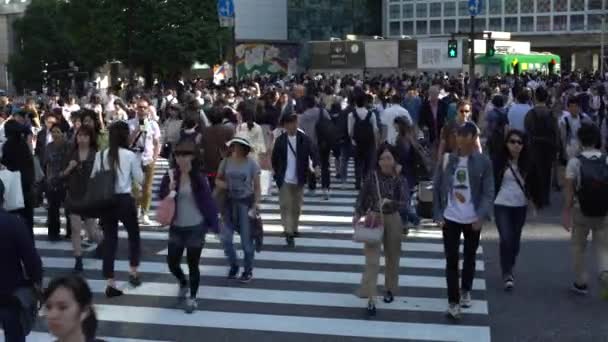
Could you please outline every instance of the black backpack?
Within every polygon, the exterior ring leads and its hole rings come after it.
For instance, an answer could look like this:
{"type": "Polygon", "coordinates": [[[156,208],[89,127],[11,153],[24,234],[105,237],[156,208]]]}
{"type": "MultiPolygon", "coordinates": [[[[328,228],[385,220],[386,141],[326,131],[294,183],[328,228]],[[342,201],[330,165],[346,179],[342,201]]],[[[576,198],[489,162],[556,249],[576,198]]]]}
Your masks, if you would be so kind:
{"type": "Polygon", "coordinates": [[[605,199],[608,198],[608,167],[606,154],[599,157],[594,157],[588,158],[581,155],[577,157],[580,162],[580,185],[576,192],[581,211],[586,217],[605,217],[608,213],[608,201],[605,199]]]}
{"type": "Polygon", "coordinates": [[[368,111],[367,116],[362,120],[359,116],[355,108],[352,113],[355,120],[353,130],[353,139],[358,146],[366,146],[371,147],[375,145],[375,139],[373,127],[371,120],[373,112],[368,111]]]}
{"type": "Polygon", "coordinates": [[[508,118],[506,114],[500,111],[495,109],[494,112],[496,114],[496,118],[492,123],[492,127],[489,127],[490,130],[487,142],[488,151],[491,156],[495,156],[500,153],[500,152],[504,146],[505,134],[506,134],[505,129],[508,124],[508,118]]]}
{"type": "Polygon", "coordinates": [[[332,120],[327,118],[324,114],[326,112],[323,108],[319,107],[319,117],[317,121],[315,126],[318,143],[319,147],[326,149],[326,148],[330,148],[335,147],[338,142],[339,136],[340,135],[332,120]]]}

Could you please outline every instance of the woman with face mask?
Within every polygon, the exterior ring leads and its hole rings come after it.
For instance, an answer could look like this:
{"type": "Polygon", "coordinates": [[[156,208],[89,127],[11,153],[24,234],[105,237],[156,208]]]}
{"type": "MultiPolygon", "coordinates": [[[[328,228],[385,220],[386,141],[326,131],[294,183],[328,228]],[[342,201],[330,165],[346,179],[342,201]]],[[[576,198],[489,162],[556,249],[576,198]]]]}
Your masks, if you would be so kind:
{"type": "Polygon", "coordinates": [[[218,233],[218,211],[211,195],[211,191],[206,178],[201,172],[199,162],[196,157],[195,146],[191,141],[181,141],[175,146],[173,154],[175,159],[176,169],[164,176],[161,184],[160,199],[169,196],[175,200],[176,210],[169,231],[169,238],[167,262],[171,272],[177,279],[179,283],[179,289],[178,294],[180,298],[185,298],[185,312],[190,313],[196,310],[197,304],[196,298],[200,281],[199,263],[207,231],[218,233]],[[186,250],[189,273],[189,280],[184,274],[180,265],[184,250],[186,250]]]}
{"type": "Polygon", "coordinates": [[[57,338],[56,342],[104,342],[95,338],[98,323],[93,306],[93,297],[92,292],[85,280],[80,277],[74,275],[70,275],[51,280],[43,295],[49,332],[57,338]]]}

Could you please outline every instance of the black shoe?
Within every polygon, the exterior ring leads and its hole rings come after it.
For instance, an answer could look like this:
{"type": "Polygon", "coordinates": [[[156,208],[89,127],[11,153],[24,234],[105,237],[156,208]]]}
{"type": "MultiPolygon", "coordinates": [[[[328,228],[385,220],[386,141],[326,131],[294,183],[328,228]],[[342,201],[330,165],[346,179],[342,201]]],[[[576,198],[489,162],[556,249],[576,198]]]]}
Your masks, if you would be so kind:
{"type": "Polygon", "coordinates": [[[294,236],[287,236],[286,239],[287,247],[292,248],[296,247],[295,246],[295,243],[294,236]]]}
{"type": "Polygon", "coordinates": [[[113,287],[107,286],[105,292],[106,297],[110,298],[122,296],[124,292],[113,287]]]}
{"type": "Polygon", "coordinates": [[[394,301],[394,297],[391,291],[387,291],[385,295],[384,296],[383,301],[386,303],[392,303],[394,301]]]}
{"type": "Polygon", "coordinates": [[[130,276],[129,274],[129,282],[133,287],[137,287],[141,286],[142,283],[139,277],[136,275],[131,274],[130,276]]]}
{"type": "Polygon", "coordinates": [[[100,242],[95,249],[94,254],[95,258],[98,259],[102,259],[103,257],[103,242],[100,242]]]}
{"type": "Polygon", "coordinates": [[[367,309],[367,313],[369,317],[373,317],[376,316],[376,307],[374,303],[368,303],[367,309]]]}
{"type": "Polygon", "coordinates": [[[232,267],[231,265],[227,278],[230,279],[236,279],[239,271],[239,266],[235,265],[233,265],[232,267]]]}
{"type": "Polygon", "coordinates": [[[244,271],[241,276],[238,280],[239,282],[244,283],[249,283],[252,279],[252,272],[250,271],[244,271]]]}
{"type": "Polygon", "coordinates": [[[83,268],[82,257],[76,257],[75,260],[74,273],[80,274],[79,273],[83,272],[83,268]]]}
{"type": "Polygon", "coordinates": [[[48,238],[49,241],[53,242],[57,242],[61,240],[60,236],[56,235],[49,235],[48,238]]]}
{"type": "Polygon", "coordinates": [[[570,290],[576,294],[583,296],[586,296],[588,293],[588,288],[587,284],[583,284],[581,285],[576,283],[576,282],[574,283],[573,283],[571,288],[570,290]]]}
{"type": "Polygon", "coordinates": [[[295,232],[294,232],[293,236],[296,237],[300,237],[300,233],[297,231],[295,232]]]}

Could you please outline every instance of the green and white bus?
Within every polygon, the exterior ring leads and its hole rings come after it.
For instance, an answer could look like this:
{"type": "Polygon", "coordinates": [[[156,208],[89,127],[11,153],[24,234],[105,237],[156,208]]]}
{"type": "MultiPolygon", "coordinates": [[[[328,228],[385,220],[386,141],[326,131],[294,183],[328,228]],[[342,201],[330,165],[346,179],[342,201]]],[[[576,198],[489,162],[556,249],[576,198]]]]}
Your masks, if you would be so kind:
{"type": "Polygon", "coordinates": [[[549,53],[539,53],[533,52],[529,54],[504,54],[498,53],[491,57],[485,56],[476,56],[476,71],[483,75],[491,76],[499,74],[519,74],[525,72],[540,72],[543,74],[560,74],[560,56],[549,53]]]}

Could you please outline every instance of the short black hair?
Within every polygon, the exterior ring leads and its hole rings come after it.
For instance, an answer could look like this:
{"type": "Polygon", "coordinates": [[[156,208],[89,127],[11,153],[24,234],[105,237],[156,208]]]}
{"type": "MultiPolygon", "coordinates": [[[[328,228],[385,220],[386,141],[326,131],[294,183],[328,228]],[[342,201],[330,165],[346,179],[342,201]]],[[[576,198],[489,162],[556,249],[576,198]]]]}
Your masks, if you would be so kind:
{"type": "Polygon", "coordinates": [[[501,94],[497,94],[493,96],[491,102],[494,107],[499,108],[500,108],[504,107],[505,103],[505,98],[501,94]]]}
{"type": "Polygon", "coordinates": [[[291,123],[297,120],[298,115],[292,112],[286,112],[281,118],[281,124],[291,123]]]}
{"type": "Polygon", "coordinates": [[[569,105],[573,104],[577,105],[579,107],[581,107],[581,102],[579,97],[577,96],[570,96],[567,100],[567,106],[571,106],[569,105]]]}
{"type": "Polygon", "coordinates": [[[544,87],[538,87],[535,92],[535,97],[538,102],[542,102],[542,103],[546,102],[549,96],[549,95],[547,91],[544,87]]]}
{"type": "Polygon", "coordinates": [[[601,134],[599,128],[595,124],[587,122],[583,122],[581,126],[577,132],[577,136],[580,142],[583,147],[598,147],[601,143],[601,134]]]}

